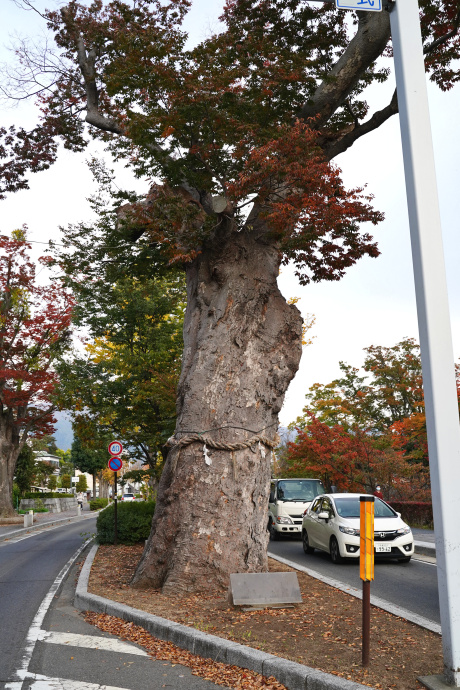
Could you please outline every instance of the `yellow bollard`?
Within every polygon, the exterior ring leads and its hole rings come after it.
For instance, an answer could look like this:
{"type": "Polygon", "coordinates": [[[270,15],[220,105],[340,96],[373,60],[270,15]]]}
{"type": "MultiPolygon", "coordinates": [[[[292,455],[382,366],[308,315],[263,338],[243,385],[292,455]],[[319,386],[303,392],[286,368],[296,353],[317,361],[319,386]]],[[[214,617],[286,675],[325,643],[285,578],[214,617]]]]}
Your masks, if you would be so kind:
{"type": "Polygon", "coordinates": [[[374,496],[360,496],[360,576],[363,582],[362,615],[362,666],[369,666],[370,635],[370,583],[374,578],[374,496]]]}

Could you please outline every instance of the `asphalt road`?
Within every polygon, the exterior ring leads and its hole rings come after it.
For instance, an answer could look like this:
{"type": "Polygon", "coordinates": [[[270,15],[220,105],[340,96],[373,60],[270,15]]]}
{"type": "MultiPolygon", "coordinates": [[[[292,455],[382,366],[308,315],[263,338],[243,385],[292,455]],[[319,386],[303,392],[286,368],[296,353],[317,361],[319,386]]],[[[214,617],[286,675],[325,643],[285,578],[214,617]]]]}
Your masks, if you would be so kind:
{"type": "Polygon", "coordinates": [[[0,543],[0,689],[5,690],[149,690],[153,688],[167,688],[174,690],[226,690],[222,687],[192,675],[188,667],[152,660],[143,649],[112,636],[86,623],[81,615],[73,608],[73,598],[82,555],[74,562],[59,588],[57,583],[60,572],[95,528],[95,518],[70,524],[19,540],[0,543]]]}
{"type": "MultiPolygon", "coordinates": [[[[375,578],[371,585],[371,594],[426,618],[436,623],[440,623],[436,565],[418,560],[414,556],[409,563],[398,563],[391,561],[375,561],[375,578]]],[[[288,539],[278,542],[270,541],[268,551],[272,553],[293,561],[302,566],[360,590],[363,586],[359,576],[359,564],[354,562],[337,565],[333,564],[328,554],[318,551],[311,555],[304,554],[301,541],[288,539]]]]}

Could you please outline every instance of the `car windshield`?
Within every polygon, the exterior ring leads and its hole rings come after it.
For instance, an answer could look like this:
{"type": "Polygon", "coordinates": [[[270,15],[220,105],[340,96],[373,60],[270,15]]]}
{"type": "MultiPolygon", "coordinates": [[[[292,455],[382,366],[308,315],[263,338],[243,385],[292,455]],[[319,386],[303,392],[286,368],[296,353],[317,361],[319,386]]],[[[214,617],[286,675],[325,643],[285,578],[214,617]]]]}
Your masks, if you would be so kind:
{"type": "MultiPolygon", "coordinates": [[[[360,503],[359,496],[349,496],[351,497],[337,498],[334,499],[338,515],[344,518],[360,518],[360,503]]],[[[374,503],[374,517],[389,518],[397,517],[397,513],[385,503],[376,497],[374,503]]]]}
{"type": "Polygon", "coordinates": [[[313,479],[309,480],[305,480],[299,479],[300,480],[279,481],[277,488],[277,498],[282,501],[299,502],[307,502],[311,501],[317,496],[325,493],[322,481],[313,479]]]}

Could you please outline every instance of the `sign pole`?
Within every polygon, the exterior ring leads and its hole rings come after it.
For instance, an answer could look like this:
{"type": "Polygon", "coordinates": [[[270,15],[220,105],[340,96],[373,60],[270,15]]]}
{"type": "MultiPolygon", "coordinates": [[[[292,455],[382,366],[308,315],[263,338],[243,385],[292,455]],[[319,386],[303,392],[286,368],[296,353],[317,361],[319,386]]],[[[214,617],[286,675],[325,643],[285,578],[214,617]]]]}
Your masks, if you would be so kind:
{"type": "Polygon", "coordinates": [[[117,545],[118,536],[117,531],[117,471],[114,471],[114,544],[117,545]]]}
{"type": "Polygon", "coordinates": [[[360,576],[363,582],[362,597],[362,666],[369,666],[370,644],[370,583],[374,578],[374,496],[360,496],[360,576]]]}
{"type": "Polygon", "coordinates": [[[460,471],[460,429],[450,320],[439,209],[419,14],[418,0],[396,0],[390,13],[402,143],[419,327],[434,520],[445,678],[448,684],[460,688],[460,588],[458,584],[460,561],[458,522],[460,471]]]}

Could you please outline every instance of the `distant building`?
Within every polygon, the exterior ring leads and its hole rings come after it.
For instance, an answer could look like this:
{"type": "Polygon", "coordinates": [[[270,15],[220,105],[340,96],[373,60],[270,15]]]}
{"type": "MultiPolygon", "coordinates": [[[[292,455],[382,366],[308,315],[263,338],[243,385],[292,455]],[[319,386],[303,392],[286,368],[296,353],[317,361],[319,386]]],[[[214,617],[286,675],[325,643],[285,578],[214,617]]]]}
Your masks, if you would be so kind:
{"type": "Polygon", "coordinates": [[[47,463],[53,466],[55,475],[60,475],[60,457],[53,455],[46,451],[39,451],[35,452],[35,456],[36,460],[47,463]]]}

